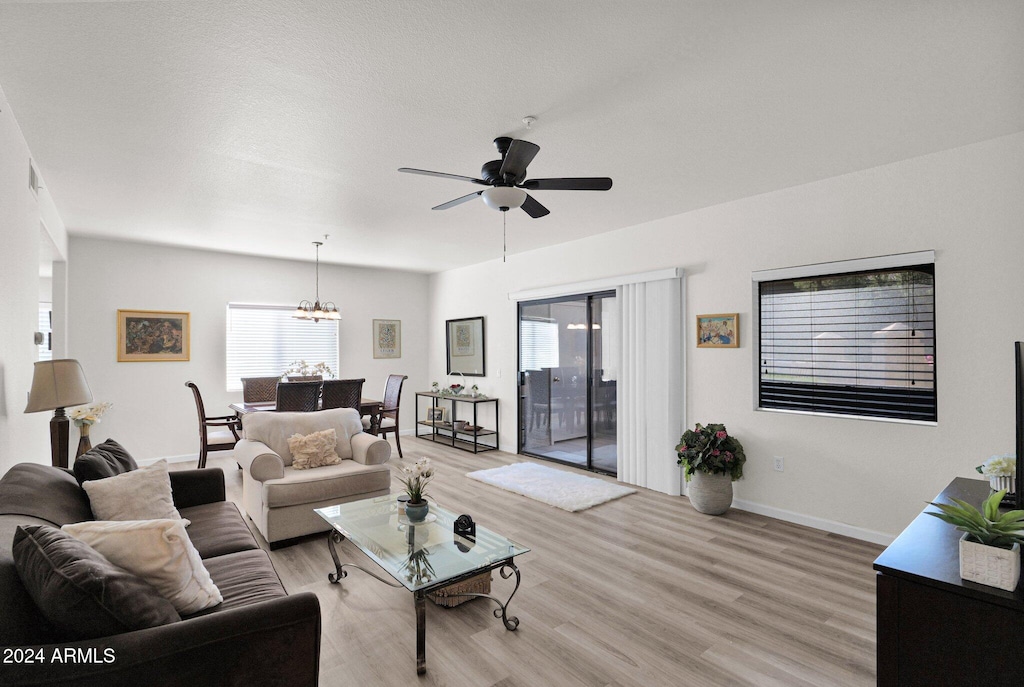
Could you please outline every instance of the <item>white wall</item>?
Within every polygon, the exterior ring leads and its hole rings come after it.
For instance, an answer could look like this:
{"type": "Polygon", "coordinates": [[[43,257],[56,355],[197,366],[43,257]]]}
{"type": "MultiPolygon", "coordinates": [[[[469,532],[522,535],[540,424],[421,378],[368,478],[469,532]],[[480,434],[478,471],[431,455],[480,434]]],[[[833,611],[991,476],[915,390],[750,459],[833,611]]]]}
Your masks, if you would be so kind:
{"type": "MultiPolygon", "coordinates": [[[[198,452],[198,422],[192,395],[184,382],[195,381],[202,393],[208,415],[229,415],[228,403],[241,401],[241,392],[226,392],[225,375],[226,303],[239,302],[293,305],[314,296],[314,263],[298,262],[76,237],[70,242],[69,299],[69,352],[82,363],[96,401],[109,401],[115,404],[92,433],[93,444],[111,436],[121,442],[137,458],[193,456],[198,452]],[[191,312],[191,360],[187,362],[117,363],[116,358],[116,313],[118,309],[174,310],[191,312]]],[[[380,399],[388,373],[409,374],[403,393],[403,409],[409,408],[401,424],[411,429],[412,390],[429,384],[426,379],[426,352],[428,276],[421,274],[320,264],[320,294],[340,307],[340,377],[365,378],[364,395],[380,399]],[[375,317],[402,321],[402,359],[375,360],[372,356],[371,322],[375,317]]]]}
{"type": "Polygon", "coordinates": [[[50,463],[48,423],[51,413],[23,414],[29,389],[37,354],[32,335],[38,327],[38,300],[40,292],[40,224],[45,220],[50,237],[58,252],[66,256],[67,234],[45,189],[37,197],[28,189],[28,169],[30,152],[9,105],[0,90],[0,295],[0,433],[0,475],[17,462],[50,463]]]}
{"type": "MultiPolygon", "coordinates": [[[[899,532],[953,476],[977,476],[972,469],[990,455],[1014,448],[1012,340],[1024,339],[1024,267],[1024,132],[977,144],[724,204],[565,244],[436,275],[431,278],[430,377],[444,378],[444,319],[478,315],[486,316],[488,377],[479,382],[482,391],[501,397],[502,448],[515,452],[516,305],[507,300],[507,292],[668,267],[684,267],[686,274],[686,424],[721,421],[742,440],[748,457],[745,479],[736,484],[736,497],[752,509],[792,512],[796,519],[880,540],[899,532]],[[753,410],[753,355],[751,340],[751,271],[920,250],[936,249],[938,427],[758,412],[753,410]],[[692,326],[696,313],[741,312],[740,349],[696,349],[692,326]],[[772,471],[772,456],[785,457],[784,473],[772,471]]],[[[558,232],[557,201],[551,197],[550,231],[558,232]]],[[[615,203],[614,189],[593,202],[615,203]]],[[[510,243],[514,241],[515,223],[509,218],[510,243]]],[[[664,459],[676,460],[670,446],[664,459]]]]}

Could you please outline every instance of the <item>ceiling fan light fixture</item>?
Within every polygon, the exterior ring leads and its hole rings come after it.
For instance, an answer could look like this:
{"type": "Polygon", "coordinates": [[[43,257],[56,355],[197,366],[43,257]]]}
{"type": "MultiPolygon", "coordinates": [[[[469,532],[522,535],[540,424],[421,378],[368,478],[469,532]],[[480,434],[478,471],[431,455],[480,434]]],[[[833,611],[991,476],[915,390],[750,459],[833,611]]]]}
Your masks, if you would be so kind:
{"type": "Polygon", "coordinates": [[[526,192],[519,188],[508,186],[496,186],[484,190],[481,194],[483,201],[491,208],[504,211],[521,207],[525,201],[527,196],[526,192]]]}

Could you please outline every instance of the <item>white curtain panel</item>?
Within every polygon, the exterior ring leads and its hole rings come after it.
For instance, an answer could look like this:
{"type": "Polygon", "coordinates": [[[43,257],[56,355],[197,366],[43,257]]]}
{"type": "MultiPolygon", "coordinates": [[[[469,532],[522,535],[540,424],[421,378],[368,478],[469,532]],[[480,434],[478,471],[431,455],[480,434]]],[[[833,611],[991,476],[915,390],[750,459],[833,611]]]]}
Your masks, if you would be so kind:
{"type": "Polygon", "coordinates": [[[617,387],[618,477],[620,481],[672,495],[680,495],[680,473],[674,449],[683,431],[684,352],[682,278],[619,285],[617,292],[621,313],[621,362],[617,387]]]}

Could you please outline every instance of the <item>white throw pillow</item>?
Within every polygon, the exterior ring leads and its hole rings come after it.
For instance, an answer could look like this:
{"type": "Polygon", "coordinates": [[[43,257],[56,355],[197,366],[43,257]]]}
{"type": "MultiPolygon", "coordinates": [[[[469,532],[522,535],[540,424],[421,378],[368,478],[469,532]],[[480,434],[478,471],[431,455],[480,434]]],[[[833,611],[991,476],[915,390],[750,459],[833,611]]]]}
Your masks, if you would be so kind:
{"type": "Polygon", "coordinates": [[[292,454],[293,462],[291,466],[295,469],[308,469],[337,464],[341,461],[335,450],[337,439],[336,430],[332,428],[307,435],[293,434],[288,440],[289,448],[292,454]]]}
{"type": "Polygon", "coordinates": [[[103,479],[86,481],[82,485],[89,498],[94,517],[98,520],[125,520],[180,519],[180,515],[174,506],[166,459],[151,465],[103,479]]]}
{"type": "Polygon", "coordinates": [[[129,521],[89,521],[62,526],[62,530],[92,547],[116,565],[147,581],[169,601],[181,615],[191,614],[221,603],[223,598],[189,538],[185,528],[189,521],[182,519],[152,519],[129,521]]]}

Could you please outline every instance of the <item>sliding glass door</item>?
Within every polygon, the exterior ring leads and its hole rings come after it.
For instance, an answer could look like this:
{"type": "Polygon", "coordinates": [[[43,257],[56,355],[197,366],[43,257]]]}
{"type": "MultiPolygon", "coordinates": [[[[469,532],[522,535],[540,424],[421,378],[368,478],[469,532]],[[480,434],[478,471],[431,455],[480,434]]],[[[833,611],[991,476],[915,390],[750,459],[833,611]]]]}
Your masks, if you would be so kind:
{"type": "Polygon", "coordinates": [[[519,303],[519,452],[616,475],[616,391],[618,344],[617,302],[614,292],[519,303]]]}

